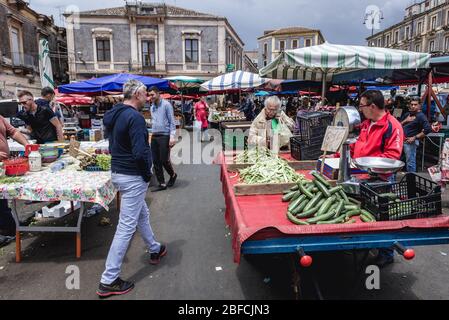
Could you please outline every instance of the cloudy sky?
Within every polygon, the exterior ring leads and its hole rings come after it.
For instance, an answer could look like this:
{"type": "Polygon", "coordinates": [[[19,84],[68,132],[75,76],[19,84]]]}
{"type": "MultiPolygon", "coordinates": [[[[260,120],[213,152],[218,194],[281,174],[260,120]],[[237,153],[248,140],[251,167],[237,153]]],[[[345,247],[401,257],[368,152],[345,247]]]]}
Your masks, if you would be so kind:
{"type": "MultiPolygon", "coordinates": [[[[404,8],[416,1],[412,0],[340,0],[334,1],[326,0],[201,0],[168,0],[164,3],[226,17],[245,43],[245,48],[249,50],[257,48],[257,37],[261,36],[265,30],[291,26],[301,26],[320,29],[328,42],[340,44],[366,44],[365,38],[372,33],[363,23],[367,7],[374,5],[382,10],[384,17],[380,28],[384,28],[401,21],[404,16],[404,8]]],[[[39,12],[49,15],[53,15],[57,24],[61,24],[60,13],[64,11],[67,6],[75,5],[79,7],[81,11],[95,9],[104,7],[106,2],[94,2],[90,0],[29,0],[32,8],[39,12]]],[[[107,0],[108,7],[112,7],[124,5],[125,0],[107,0]]],[[[144,2],[158,2],[149,0],[144,2]]]]}

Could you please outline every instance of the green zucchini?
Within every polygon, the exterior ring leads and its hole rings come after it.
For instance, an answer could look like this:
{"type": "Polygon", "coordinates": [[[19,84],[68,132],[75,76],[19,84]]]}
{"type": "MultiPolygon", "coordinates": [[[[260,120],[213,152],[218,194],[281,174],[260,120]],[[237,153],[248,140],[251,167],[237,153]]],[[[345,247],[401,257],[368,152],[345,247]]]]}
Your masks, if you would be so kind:
{"type": "Polygon", "coordinates": [[[302,221],[293,216],[290,212],[287,212],[287,216],[288,220],[297,225],[308,225],[310,224],[305,221],[302,221]]]}
{"type": "Polygon", "coordinates": [[[290,204],[288,208],[288,211],[293,212],[301,203],[303,201],[308,198],[306,197],[308,196],[302,195],[292,202],[290,204]]]}
{"type": "Polygon", "coordinates": [[[316,206],[321,199],[322,197],[322,193],[320,192],[318,192],[310,201],[304,209],[304,211],[307,211],[311,209],[316,206]]]}
{"type": "Polygon", "coordinates": [[[364,215],[361,215],[360,217],[362,221],[367,223],[371,222],[375,222],[372,220],[368,217],[364,215]]]}
{"type": "Polygon", "coordinates": [[[305,194],[309,199],[313,199],[314,198],[314,194],[308,190],[306,188],[301,182],[299,185],[299,188],[302,194],[305,194]]]}
{"type": "Polygon", "coordinates": [[[291,191],[298,191],[299,190],[299,186],[297,185],[296,185],[289,190],[291,191]]]}
{"type": "Polygon", "coordinates": [[[349,200],[345,192],[343,191],[345,190],[341,190],[337,193],[339,193],[341,197],[345,200],[345,203],[349,203],[349,200]]]}
{"type": "Polygon", "coordinates": [[[345,218],[344,216],[341,216],[337,218],[332,220],[326,221],[320,221],[316,224],[338,224],[344,222],[345,218]]]}
{"type": "Polygon", "coordinates": [[[314,182],[316,186],[323,194],[326,198],[332,197],[331,196],[331,195],[328,189],[327,188],[327,187],[317,180],[314,180],[314,182]]]}
{"type": "Polygon", "coordinates": [[[294,192],[291,192],[284,196],[282,199],[283,202],[288,202],[293,199],[293,198],[298,192],[296,191],[292,191],[294,192]]]}
{"type": "Polygon", "coordinates": [[[366,210],[363,210],[361,211],[362,215],[363,215],[369,218],[374,221],[378,221],[377,220],[371,213],[366,210]]]}
{"type": "Polygon", "coordinates": [[[303,212],[303,213],[296,215],[297,218],[309,218],[313,216],[318,210],[318,207],[315,207],[311,209],[303,212]]]}
{"type": "Polygon", "coordinates": [[[320,221],[326,221],[333,217],[335,213],[334,211],[329,211],[327,214],[319,215],[313,218],[307,220],[308,223],[313,224],[314,224],[320,221]]]}
{"type": "Polygon", "coordinates": [[[349,211],[361,209],[357,206],[355,205],[346,205],[344,206],[345,210],[349,211]]]}
{"type": "Polygon", "coordinates": [[[328,211],[329,211],[331,207],[335,201],[335,197],[329,197],[319,209],[318,213],[317,211],[317,216],[320,216],[324,214],[328,211]]]}
{"type": "Polygon", "coordinates": [[[320,174],[320,173],[316,171],[312,171],[311,174],[312,176],[325,186],[330,188],[331,186],[329,182],[327,181],[325,177],[320,174]]]}
{"type": "Polygon", "coordinates": [[[360,206],[361,204],[361,202],[353,198],[349,197],[348,198],[349,202],[350,202],[356,205],[360,206]]]}
{"type": "Polygon", "coordinates": [[[307,199],[303,201],[302,201],[299,206],[298,205],[296,209],[291,211],[292,214],[295,215],[299,214],[299,213],[303,212],[304,209],[309,202],[311,200],[307,199]]]}
{"type": "Polygon", "coordinates": [[[342,186],[338,186],[336,187],[335,187],[331,189],[329,189],[329,193],[332,195],[337,194],[341,191],[343,191],[343,187],[342,186]]]}
{"type": "Polygon", "coordinates": [[[342,215],[344,207],[344,203],[345,203],[343,199],[339,200],[336,210],[335,216],[334,217],[336,218],[341,215],[342,215]]]}
{"type": "Polygon", "coordinates": [[[361,210],[359,209],[355,209],[357,210],[352,210],[347,212],[345,215],[346,218],[349,219],[353,217],[354,216],[359,216],[361,214],[361,210]]]}

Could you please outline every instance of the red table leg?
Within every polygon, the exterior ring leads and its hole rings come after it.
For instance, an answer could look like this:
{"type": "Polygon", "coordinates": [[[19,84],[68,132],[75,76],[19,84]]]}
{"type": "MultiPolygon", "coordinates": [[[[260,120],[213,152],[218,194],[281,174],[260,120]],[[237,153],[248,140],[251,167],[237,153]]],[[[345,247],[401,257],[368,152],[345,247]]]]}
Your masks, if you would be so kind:
{"type": "Polygon", "coordinates": [[[81,256],[81,233],[77,233],[76,236],[76,257],[78,260],[81,256]]]}
{"type": "Polygon", "coordinates": [[[21,236],[19,231],[16,231],[16,263],[20,263],[21,261],[21,236]]]}

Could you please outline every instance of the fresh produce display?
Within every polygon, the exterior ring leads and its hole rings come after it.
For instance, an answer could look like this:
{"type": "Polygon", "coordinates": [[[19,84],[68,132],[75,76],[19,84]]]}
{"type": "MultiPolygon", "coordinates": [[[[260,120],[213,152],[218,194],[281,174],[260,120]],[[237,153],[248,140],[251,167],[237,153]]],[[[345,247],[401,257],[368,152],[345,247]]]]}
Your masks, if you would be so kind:
{"type": "Polygon", "coordinates": [[[303,175],[296,173],[294,169],[289,166],[288,162],[278,157],[274,157],[272,158],[268,158],[262,161],[258,161],[253,165],[247,168],[240,170],[240,178],[243,183],[250,184],[282,183],[293,183],[302,181],[305,179],[303,175]]]}
{"type": "Polygon", "coordinates": [[[311,182],[304,180],[298,181],[297,186],[285,191],[282,200],[284,202],[289,202],[287,217],[291,222],[298,225],[327,224],[346,224],[356,223],[354,217],[359,216],[362,222],[375,222],[376,218],[366,210],[362,210],[359,202],[354,199],[348,197],[344,192],[341,186],[332,188],[328,181],[321,175],[314,170],[311,174],[314,178],[311,182]]]}
{"type": "Polygon", "coordinates": [[[96,155],[96,163],[101,169],[105,171],[109,171],[111,168],[111,157],[110,155],[106,155],[100,154],[102,155],[96,155]]]}
{"type": "Polygon", "coordinates": [[[19,177],[15,177],[1,176],[0,179],[0,184],[9,184],[20,183],[24,182],[24,179],[19,177]]]}
{"type": "Polygon", "coordinates": [[[272,151],[267,148],[252,148],[246,150],[233,158],[235,163],[244,164],[250,163],[253,164],[258,162],[267,160],[275,158],[276,156],[272,151]]]}
{"type": "Polygon", "coordinates": [[[90,166],[94,166],[98,163],[96,163],[96,158],[93,156],[89,156],[85,155],[87,156],[81,156],[80,159],[80,167],[83,171],[86,167],[90,166]]]}

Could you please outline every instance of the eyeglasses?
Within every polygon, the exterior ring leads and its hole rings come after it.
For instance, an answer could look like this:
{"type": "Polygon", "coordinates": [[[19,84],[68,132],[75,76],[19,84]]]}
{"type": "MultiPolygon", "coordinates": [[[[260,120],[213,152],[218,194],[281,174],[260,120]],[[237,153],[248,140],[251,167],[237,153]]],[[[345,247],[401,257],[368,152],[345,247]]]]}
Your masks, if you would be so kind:
{"type": "Polygon", "coordinates": [[[26,99],[28,100],[20,101],[17,103],[20,105],[24,105],[31,99],[26,99]]]}
{"type": "Polygon", "coordinates": [[[372,104],[368,105],[364,105],[360,104],[359,107],[359,108],[370,107],[371,105],[372,104]]]}

